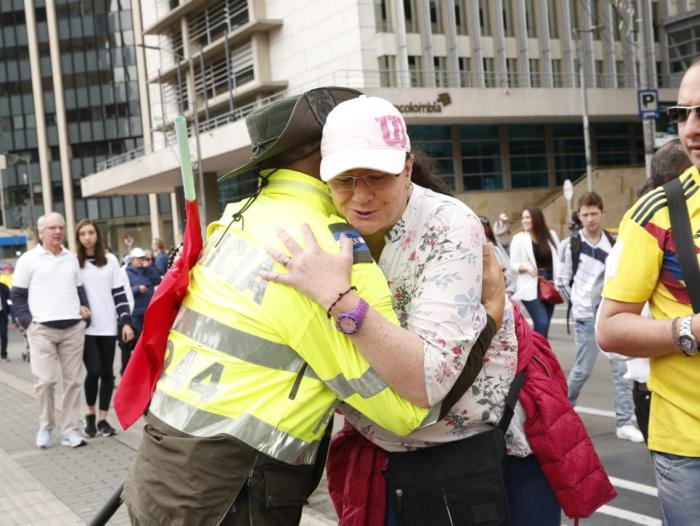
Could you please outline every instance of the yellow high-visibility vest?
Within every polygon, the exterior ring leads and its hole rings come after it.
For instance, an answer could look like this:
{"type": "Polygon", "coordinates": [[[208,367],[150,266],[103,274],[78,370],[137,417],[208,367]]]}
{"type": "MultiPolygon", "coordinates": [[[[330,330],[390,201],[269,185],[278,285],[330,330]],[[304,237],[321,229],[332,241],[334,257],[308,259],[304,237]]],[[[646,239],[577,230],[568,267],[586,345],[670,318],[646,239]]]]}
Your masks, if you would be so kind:
{"type": "Polygon", "coordinates": [[[401,436],[437,420],[437,412],[415,406],[389,388],[351,343],[350,339],[337,330],[322,307],[286,285],[264,281],[257,276],[261,270],[284,271],[266,252],[267,245],[281,246],[276,234],[280,225],[301,242],[301,224],[309,224],[320,246],[327,251],[339,251],[337,239],[341,231],[355,237],[352,282],[359,294],[384,316],[396,323],[389,290],[381,271],[373,262],[363,239],[336,215],[326,186],[317,179],[289,170],[274,170],[259,197],[243,215],[244,221],[231,222],[243,203],[229,204],[220,220],[209,225],[207,242],[197,265],[192,269],[189,290],[170,333],[164,368],[149,410],[164,422],[188,434],[202,437],[226,433],[277,459],[294,464],[313,463],[319,442],[340,400],[350,404],[379,425],[401,436]]]}

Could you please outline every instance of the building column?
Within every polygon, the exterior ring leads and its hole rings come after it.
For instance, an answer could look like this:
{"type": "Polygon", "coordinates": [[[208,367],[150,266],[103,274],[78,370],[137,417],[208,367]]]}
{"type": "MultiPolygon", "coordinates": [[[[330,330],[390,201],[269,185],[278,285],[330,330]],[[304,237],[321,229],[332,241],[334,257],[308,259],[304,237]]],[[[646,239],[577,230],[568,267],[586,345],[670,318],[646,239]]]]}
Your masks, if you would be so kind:
{"type": "Polygon", "coordinates": [[[171,208],[173,231],[173,244],[176,245],[182,242],[182,236],[180,228],[180,222],[179,205],[176,192],[171,192],[170,195],[171,208]]]}
{"type": "Polygon", "coordinates": [[[602,37],[604,64],[604,73],[605,77],[604,82],[598,84],[604,87],[611,88],[622,87],[617,85],[617,69],[615,55],[615,48],[613,28],[613,7],[611,3],[606,3],[600,6],[601,12],[601,22],[597,25],[602,26],[602,37]]]}
{"type": "Polygon", "coordinates": [[[405,13],[403,4],[403,0],[395,0],[393,4],[394,6],[395,33],[397,38],[398,48],[397,62],[398,76],[397,74],[398,87],[410,87],[411,85],[409,69],[405,17],[405,13]]]}
{"type": "MultiPolygon", "coordinates": [[[[532,76],[533,72],[530,71],[528,47],[527,18],[525,0],[516,0],[516,8],[515,13],[516,17],[515,26],[517,49],[518,63],[516,70],[519,77],[513,86],[528,88],[532,87],[532,76]]],[[[533,73],[538,76],[536,84],[539,85],[540,76],[540,72],[537,71],[533,73]]]]}
{"type": "Polygon", "coordinates": [[[669,15],[669,11],[668,0],[659,0],[659,15],[658,32],[659,46],[661,58],[661,75],[662,81],[660,87],[669,87],[671,73],[670,70],[670,62],[668,50],[668,38],[664,24],[669,15]]]}
{"type": "Polygon", "coordinates": [[[471,38],[472,58],[472,66],[470,74],[470,87],[485,88],[485,83],[483,57],[483,52],[481,42],[480,10],[478,0],[472,0],[466,3],[469,10],[470,29],[469,33],[471,38]]]}
{"type": "Polygon", "coordinates": [[[592,11],[595,7],[594,3],[590,0],[583,0],[583,25],[584,32],[579,32],[577,39],[579,43],[581,51],[580,59],[583,60],[584,74],[584,81],[587,87],[598,87],[598,80],[596,74],[593,45],[592,18],[592,11]]]}
{"type": "Polygon", "coordinates": [[[493,29],[494,38],[495,66],[496,87],[508,88],[508,80],[506,58],[503,12],[503,0],[490,0],[491,8],[491,18],[493,29]]]}
{"type": "Polygon", "coordinates": [[[549,21],[549,5],[547,0],[539,0],[539,7],[537,16],[539,31],[538,39],[539,43],[540,69],[542,77],[541,87],[551,88],[554,86],[552,64],[550,30],[549,21]]]}
{"type": "MultiPolygon", "coordinates": [[[[38,48],[38,38],[36,30],[35,9],[33,0],[25,0],[25,15],[31,74],[32,90],[36,128],[42,191],[42,200],[45,214],[52,210],[53,203],[47,134],[40,62],[40,56],[38,48]]],[[[27,173],[28,177],[31,185],[31,174],[27,173]]]]}
{"type": "Polygon", "coordinates": [[[432,39],[429,0],[419,0],[419,4],[420,8],[418,14],[419,27],[420,27],[423,50],[422,56],[423,60],[423,70],[422,74],[424,87],[435,87],[435,73],[434,56],[432,46],[432,39]]]}
{"type": "Polygon", "coordinates": [[[448,85],[451,87],[460,87],[459,57],[457,39],[457,32],[455,12],[455,0],[446,0],[442,3],[443,11],[443,20],[445,20],[445,30],[447,46],[448,85]]]}
{"type": "Polygon", "coordinates": [[[71,152],[67,134],[68,129],[65,110],[64,91],[62,80],[60,43],[57,28],[57,18],[55,6],[55,0],[46,0],[46,10],[53,83],[56,111],[62,184],[68,245],[71,250],[75,250],[75,242],[73,234],[75,230],[74,200],[71,167],[71,152]]]}
{"type": "Polygon", "coordinates": [[[567,1],[557,3],[560,9],[561,21],[561,31],[559,35],[562,53],[562,67],[561,71],[566,82],[562,83],[565,87],[575,87],[577,84],[577,79],[578,72],[574,66],[575,50],[573,49],[571,16],[570,3],[567,1]]]}
{"type": "Polygon", "coordinates": [[[132,0],[131,6],[134,34],[136,62],[137,68],[140,106],[144,148],[146,152],[151,151],[152,143],[152,139],[149,90],[145,57],[145,49],[141,47],[144,43],[143,28],[141,14],[141,0],[132,0]]]}
{"type": "Polygon", "coordinates": [[[162,227],[162,218],[159,212],[158,205],[158,194],[154,193],[148,193],[149,205],[149,210],[151,234],[151,239],[155,238],[162,239],[162,233],[164,230],[162,227]]]}

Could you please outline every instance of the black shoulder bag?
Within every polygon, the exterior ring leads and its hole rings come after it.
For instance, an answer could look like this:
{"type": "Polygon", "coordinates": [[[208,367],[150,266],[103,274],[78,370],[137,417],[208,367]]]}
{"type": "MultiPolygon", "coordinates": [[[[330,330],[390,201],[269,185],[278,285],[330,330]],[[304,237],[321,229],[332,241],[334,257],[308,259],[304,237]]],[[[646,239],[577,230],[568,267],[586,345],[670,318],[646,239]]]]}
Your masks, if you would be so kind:
{"type": "Polygon", "coordinates": [[[694,314],[700,312],[700,268],[698,264],[696,249],[692,233],[689,213],[680,179],[676,178],[667,183],[663,187],[668,200],[672,236],[676,246],[676,250],[679,260],[682,274],[691,302],[694,314]]]}
{"type": "Polygon", "coordinates": [[[507,496],[504,478],[505,433],[511,420],[525,376],[522,372],[515,376],[508,393],[503,415],[496,428],[460,440],[407,452],[390,452],[388,456],[387,479],[389,495],[399,526],[430,526],[467,525],[491,526],[506,525],[508,520],[507,496]]]}

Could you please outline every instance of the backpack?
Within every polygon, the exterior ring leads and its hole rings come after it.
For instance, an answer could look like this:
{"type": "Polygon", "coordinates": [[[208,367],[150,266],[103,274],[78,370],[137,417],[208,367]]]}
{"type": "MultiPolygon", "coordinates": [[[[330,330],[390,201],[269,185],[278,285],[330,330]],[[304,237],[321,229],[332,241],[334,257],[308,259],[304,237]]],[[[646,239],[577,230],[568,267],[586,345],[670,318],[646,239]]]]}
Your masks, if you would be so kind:
{"type": "MultiPolygon", "coordinates": [[[[578,269],[581,250],[581,234],[580,232],[570,238],[570,244],[572,267],[571,277],[569,281],[569,290],[573,285],[574,279],[578,269]]],[[[567,300],[567,312],[566,316],[567,334],[570,334],[570,324],[569,326],[572,304],[569,297],[567,300]]],[[[612,246],[615,242],[615,236],[611,233],[604,229],[602,231],[612,246]]],[[[602,285],[599,290],[602,292],[602,285]]]]}

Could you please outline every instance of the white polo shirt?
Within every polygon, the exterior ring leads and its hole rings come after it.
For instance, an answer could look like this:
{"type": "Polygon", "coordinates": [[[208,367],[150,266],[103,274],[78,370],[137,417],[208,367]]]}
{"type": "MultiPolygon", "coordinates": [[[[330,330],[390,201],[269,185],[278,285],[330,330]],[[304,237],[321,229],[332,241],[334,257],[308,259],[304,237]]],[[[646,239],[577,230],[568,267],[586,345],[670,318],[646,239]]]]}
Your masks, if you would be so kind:
{"type": "Polygon", "coordinates": [[[26,252],[18,259],[13,279],[13,286],[22,287],[28,289],[28,305],[32,316],[32,320],[39,323],[61,320],[81,319],[80,312],[80,302],[77,291],[77,287],[82,285],[82,279],[78,262],[76,255],[64,247],[58,255],[53,254],[45,249],[40,245],[26,252]]]}

